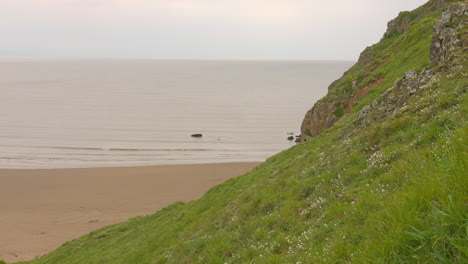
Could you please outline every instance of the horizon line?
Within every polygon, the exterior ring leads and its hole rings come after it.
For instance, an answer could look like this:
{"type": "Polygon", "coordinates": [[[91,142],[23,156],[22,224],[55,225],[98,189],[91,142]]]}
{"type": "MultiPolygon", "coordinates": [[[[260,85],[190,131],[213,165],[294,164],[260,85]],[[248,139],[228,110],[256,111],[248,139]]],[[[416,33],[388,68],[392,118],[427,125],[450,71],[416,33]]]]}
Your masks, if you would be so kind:
{"type": "Polygon", "coordinates": [[[221,57],[155,57],[147,56],[149,57],[141,56],[73,56],[51,55],[44,56],[40,55],[25,56],[17,55],[0,55],[0,60],[7,59],[58,59],[56,60],[65,59],[109,59],[120,60],[118,59],[127,60],[183,60],[190,61],[188,60],[197,61],[301,61],[308,62],[306,61],[331,62],[351,62],[358,61],[355,59],[309,59],[287,58],[247,58],[225,57],[219,58],[221,57]]]}

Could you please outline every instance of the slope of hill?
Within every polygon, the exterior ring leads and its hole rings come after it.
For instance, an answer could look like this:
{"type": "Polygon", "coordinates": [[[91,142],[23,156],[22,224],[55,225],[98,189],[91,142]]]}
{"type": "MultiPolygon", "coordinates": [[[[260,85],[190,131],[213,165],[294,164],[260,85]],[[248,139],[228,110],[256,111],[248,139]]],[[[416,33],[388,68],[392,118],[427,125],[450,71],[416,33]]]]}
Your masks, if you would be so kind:
{"type": "Polygon", "coordinates": [[[401,13],[398,18],[389,23],[389,29],[380,42],[364,51],[358,63],[331,85],[329,94],[314,106],[305,119],[302,130],[307,141],[270,158],[251,172],[215,187],[200,199],[189,203],[176,203],[152,215],[134,218],[122,223],[101,229],[65,244],[58,249],[29,263],[87,263],[125,264],[132,263],[395,263],[468,263],[468,215],[467,142],[467,52],[468,34],[466,1],[432,0],[415,11],[401,13]]]}

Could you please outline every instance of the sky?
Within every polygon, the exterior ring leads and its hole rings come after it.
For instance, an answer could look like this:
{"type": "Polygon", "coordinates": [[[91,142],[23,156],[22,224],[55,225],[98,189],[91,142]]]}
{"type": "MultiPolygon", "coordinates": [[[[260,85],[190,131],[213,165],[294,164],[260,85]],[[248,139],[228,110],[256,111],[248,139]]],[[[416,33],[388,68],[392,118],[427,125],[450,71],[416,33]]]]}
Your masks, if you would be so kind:
{"type": "Polygon", "coordinates": [[[411,10],[425,3],[426,0],[159,0],[0,0],[0,56],[36,56],[180,58],[243,59],[289,59],[312,60],[356,60],[363,48],[379,41],[386,29],[387,22],[397,16],[400,11],[411,10]]]}

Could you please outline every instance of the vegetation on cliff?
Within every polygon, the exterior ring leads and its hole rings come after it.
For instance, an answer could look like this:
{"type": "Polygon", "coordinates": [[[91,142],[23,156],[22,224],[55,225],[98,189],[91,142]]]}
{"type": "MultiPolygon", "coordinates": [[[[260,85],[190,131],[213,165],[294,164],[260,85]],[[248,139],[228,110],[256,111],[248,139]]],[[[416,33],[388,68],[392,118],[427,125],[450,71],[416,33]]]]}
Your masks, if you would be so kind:
{"type": "Polygon", "coordinates": [[[431,41],[434,35],[434,21],[440,17],[441,10],[451,4],[460,1],[452,0],[432,0],[412,12],[401,12],[397,18],[389,22],[387,31],[380,42],[364,50],[361,54],[358,62],[345,73],[342,77],[331,84],[327,95],[316,103],[306,115],[301,127],[302,136],[303,140],[319,135],[321,131],[330,127],[346,113],[358,111],[393,85],[396,80],[402,77],[404,73],[410,70],[420,71],[429,65],[429,60],[431,41]]]}
{"type": "Polygon", "coordinates": [[[65,244],[53,252],[28,263],[84,263],[88,264],[97,263],[289,263],[468,263],[468,215],[467,146],[468,142],[466,120],[468,105],[466,94],[468,88],[466,42],[466,2],[434,0],[413,12],[405,13],[405,30],[390,31],[381,42],[366,50],[359,61],[339,80],[332,85],[329,94],[318,104],[329,103],[330,108],[320,114],[325,120],[334,115],[333,126],[321,128],[313,138],[309,127],[307,141],[272,157],[252,171],[213,188],[199,200],[186,203],[176,203],[150,216],[139,217],[101,229],[65,244]],[[441,19],[442,10],[454,5],[442,18],[450,20],[438,26],[443,37],[433,30],[436,20],[441,19]],[[442,42],[435,44],[434,35],[442,42]],[[445,50],[434,50],[445,45],[445,50]]]}

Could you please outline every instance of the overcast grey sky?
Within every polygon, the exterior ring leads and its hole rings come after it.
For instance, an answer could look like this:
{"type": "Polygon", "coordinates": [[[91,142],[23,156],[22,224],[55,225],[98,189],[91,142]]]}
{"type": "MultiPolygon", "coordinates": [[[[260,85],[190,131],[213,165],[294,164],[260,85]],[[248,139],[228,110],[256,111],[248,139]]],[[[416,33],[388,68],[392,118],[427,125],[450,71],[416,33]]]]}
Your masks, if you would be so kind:
{"type": "Polygon", "coordinates": [[[111,57],[202,58],[247,58],[345,60],[355,60],[364,48],[378,41],[385,31],[387,22],[403,10],[411,10],[423,4],[427,0],[209,0],[0,0],[0,56],[86,56],[111,57]]]}

